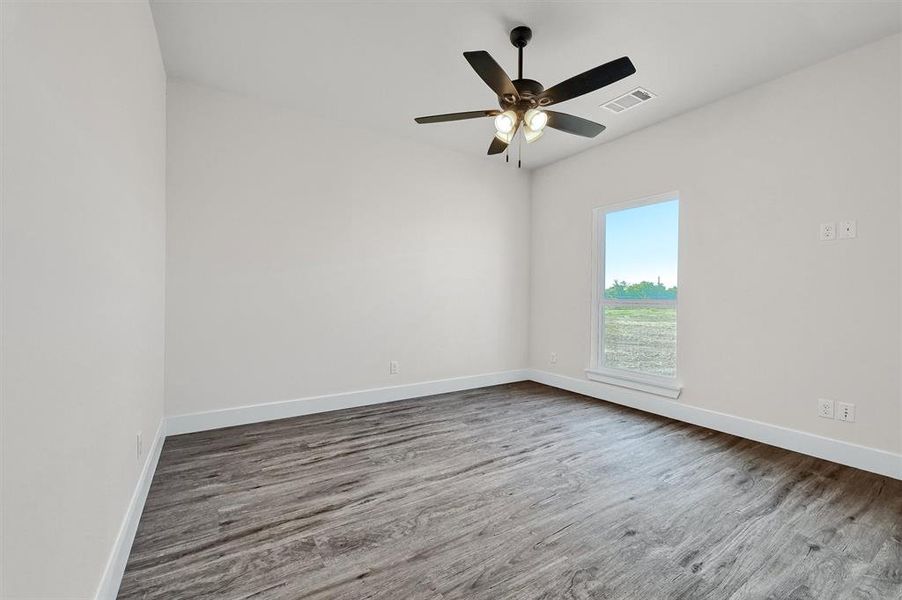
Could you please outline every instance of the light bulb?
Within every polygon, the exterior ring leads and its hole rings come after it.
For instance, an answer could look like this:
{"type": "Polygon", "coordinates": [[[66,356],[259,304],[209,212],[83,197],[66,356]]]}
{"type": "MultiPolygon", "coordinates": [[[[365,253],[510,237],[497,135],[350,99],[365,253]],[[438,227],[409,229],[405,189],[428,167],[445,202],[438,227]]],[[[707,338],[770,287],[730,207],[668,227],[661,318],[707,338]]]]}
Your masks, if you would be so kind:
{"type": "Polygon", "coordinates": [[[537,131],[528,127],[524,129],[524,136],[527,142],[527,143],[531,143],[541,137],[544,132],[542,129],[537,131]]]}
{"type": "Polygon", "coordinates": [[[543,130],[547,123],[548,119],[547,113],[536,109],[530,109],[525,114],[524,119],[527,125],[527,128],[535,132],[539,132],[543,130]]]}
{"type": "Polygon", "coordinates": [[[514,129],[516,122],[516,114],[512,111],[507,110],[503,112],[495,117],[494,124],[497,132],[504,134],[511,133],[514,129]]]}

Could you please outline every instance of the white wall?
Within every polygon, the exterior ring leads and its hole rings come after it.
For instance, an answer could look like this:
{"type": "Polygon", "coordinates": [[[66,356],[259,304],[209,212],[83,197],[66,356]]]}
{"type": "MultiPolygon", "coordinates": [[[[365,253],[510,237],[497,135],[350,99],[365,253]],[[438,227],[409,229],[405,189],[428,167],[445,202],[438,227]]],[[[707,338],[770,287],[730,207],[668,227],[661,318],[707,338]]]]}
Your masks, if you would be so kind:
{"type": "Polygon", "coordinates": [[[136,456],[136,432],[143,431],[146,451],[162,419],[162,406],[165,234],[165,77],[149,7],[143,3],[2,3],[2,373],[0,435],[2,442],[2,598],[88,598],[94,596],[142,466],[136,456]]]}
{"type": "Polygon", "coordinates": [[[678,359],[684,391],[678,402],[894,452],[902,450],[900,438],[900,39],[897,35],[749,90],[542,169],[533,175],[530,361],[534,368],[583,379],[590,353],[591,243],[592,208],[674,190],[681,192],[678,359]],[[855,424],[819,419],[815,411],[818,397],[857,403],[858,415],[855,424]],[[856,218],[859,238],[828,243],[817,240],[818,223],[856,218]],[[549,364],[549,352],[558,352],[559,363],[549,364]]]}
{"type": "Polygon", "coordinates": [[[168,188],[166,411],[173,415],[460,376],[523,368],[526,362],[529,244],[529,177],[481,156],[468,156],[341,125],[310,118],[297,111],[195,85],[170,81],[168,92],[168,188]],[[389,375],[389,360],[400,361],[400,375],[389,375]]]}

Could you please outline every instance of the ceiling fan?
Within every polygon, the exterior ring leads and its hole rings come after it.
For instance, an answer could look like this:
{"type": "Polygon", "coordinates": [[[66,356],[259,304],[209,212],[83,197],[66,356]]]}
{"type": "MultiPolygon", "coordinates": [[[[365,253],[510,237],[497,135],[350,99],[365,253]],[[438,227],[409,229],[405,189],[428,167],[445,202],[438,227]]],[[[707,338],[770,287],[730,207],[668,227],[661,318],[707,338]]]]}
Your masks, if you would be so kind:
{"type": "Polygon", "coordinates": [[[419,124],[434,123],[488,117],[494,117],[495,133],[488,150],[489,155],[498,154],[505,151],[523,125],[524,137],[529,144],[541,136],[546,126],[580,136],[593,138],[604,130],[605,126],[573,115],[552,111],[544,108],[597,90],[635,73],[636,69],[628,57],[622,57],[570,78],[547,89],[537,81],[523,78],[523,49],[531,39],[533,33],[529,27],[521,26],[513,29],[510,34],[511,43],[518,49],[518,79],[512,80],[487,51],[472,51],[462,53],[476,72],[497,95],[501,109],[492,109],[419,117],[414,120],[419,124]]]}

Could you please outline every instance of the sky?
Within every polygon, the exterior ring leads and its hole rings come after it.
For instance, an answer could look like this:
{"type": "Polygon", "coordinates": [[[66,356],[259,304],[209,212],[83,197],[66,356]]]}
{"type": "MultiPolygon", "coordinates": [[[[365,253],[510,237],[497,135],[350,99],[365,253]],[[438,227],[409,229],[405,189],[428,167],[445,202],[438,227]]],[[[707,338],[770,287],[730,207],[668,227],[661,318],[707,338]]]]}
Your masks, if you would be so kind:
{"type": "Polygon", "coordinates": [[[660,275],[662,285],[670,287],[677,285],[678,214],[678,199],[607,213],[605,228],[605,287],[610,287],[614,280],[636,283],[643,281],[656,282],[660,275]]]}

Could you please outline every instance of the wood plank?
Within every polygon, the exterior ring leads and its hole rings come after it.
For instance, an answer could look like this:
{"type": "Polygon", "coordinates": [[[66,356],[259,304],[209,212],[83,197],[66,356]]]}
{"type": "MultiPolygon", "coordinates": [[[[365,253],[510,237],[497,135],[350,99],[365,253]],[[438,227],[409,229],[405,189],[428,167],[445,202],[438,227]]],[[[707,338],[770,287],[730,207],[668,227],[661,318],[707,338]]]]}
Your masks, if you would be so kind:
{"type": "Polygon", "coordinates": [[[683,598],[721,600],[788,598],[902,600],[902,482],[525,381],[514,384],[173,437],[165,443],[120,590],[121,599],[223,598],[227,599],[370,598],[426,600],[524,598],[683,598]]]}

